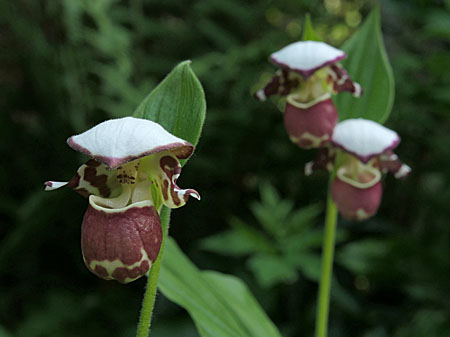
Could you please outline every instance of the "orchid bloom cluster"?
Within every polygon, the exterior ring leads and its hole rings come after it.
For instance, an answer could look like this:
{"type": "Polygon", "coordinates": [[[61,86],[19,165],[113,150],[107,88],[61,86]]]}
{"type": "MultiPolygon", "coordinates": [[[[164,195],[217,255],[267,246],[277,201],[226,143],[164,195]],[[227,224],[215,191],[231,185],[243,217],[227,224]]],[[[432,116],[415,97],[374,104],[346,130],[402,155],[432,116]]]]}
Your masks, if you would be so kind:
{"type": "Polygon", "coordinates": [[[68,182],[46,181],[45,190],[52,190],[65,186],[69,187],[89,199],[89,205],[83,219],[81,231],[81,242],[83,259],[88,269],[99,277],[108,280],[114,279],[122,283],[128,283],[146,274],[158,256],[163,236],[159,214],[163,205],[170,208],[177,208],[183,206],[191,196],[200,200],[199,194],[193,189],[181,189],[175,184],[181,172],[180,159],[188,159],[195,148],[189,143],[171,134],[158,124],[148,120],[128,117],[103,122],[81,134],[68,138],[68,145],[74,149],[91,157],[85,164],[80,167],[74,177],[68,182]]]}
{"type": "Polygon", "coordinates": [[[284,115],[284,123],[290,140],[302,148],[308,149],[322,147],[329,142],[334,128],[338,121],[338,113],[330,95],[344,91],[348,91],[356,97],[360,96],[362,92],[361,86],[351,80],[347,72],[338,62],[346,57],[346,53],[323,42],[311,41],[300,41],[289,45],[272,54],[270,59],[273,63],[281,68],[266,86],[255,93],[256,98],[263,101],[269,96],[277,94],[281,96],[286,96],[286,105],[284,115]]]}
{"type": "Polygon", "coordinates": [[[351,80],[344,68],[336,62],[346,57],[344,52],[325,43],[312,41],[301,41],[289,45],[271,55],[271,61],[282,68],[263,89],[255,93],[256,98],[263,101],[269,96],[277,94],[286,97],[286,106],[284,114],[284,124],[290,139],[302,149],[319,148],[318,156],[314,161],[306,164],[304,172],[308,175],[318,169],[336,170],[336,175],[331,186],[331,195],[341,215],[350,220],[364,220],[374,215],[380,205],[382,194],[381,178],[383,173],[392,172],[396,178],[402,178],[408,175],[411,169],[400,161],[392,151],[399,143],[400,139],[397,133],[373,121],[362,119],[350,119],[338,123],[338,113],[330,96],[347,90],[358,98],[362,92],[361,86],[351,80]]]}

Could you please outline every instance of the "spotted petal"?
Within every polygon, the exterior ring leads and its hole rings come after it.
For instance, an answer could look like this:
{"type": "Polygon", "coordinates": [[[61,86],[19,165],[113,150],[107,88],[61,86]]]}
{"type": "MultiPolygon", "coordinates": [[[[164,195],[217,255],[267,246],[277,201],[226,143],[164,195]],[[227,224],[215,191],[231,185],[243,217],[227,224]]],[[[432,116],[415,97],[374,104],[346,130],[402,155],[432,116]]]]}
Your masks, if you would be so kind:
{"type": "MultiPolygon", "coordinates": [[[[177,186],[176,182],[181,172],[181,166],[176,156],[169,152],[164,152],[142,159],[141,164],[142,171],[147,173],[153,180],[154,187],[157,191],[157,194],[163,198],[159,202],[170,208],[177,208],[186,204],[190,196],[200,200],[200,195],[193,189],[182,189],[177,186]]],[[[158,198],[153,197],[154,202],[159,206],[156,200],[158,198]]]]}
{"type": "Polygon", "coordinates": [[[396,147],[399,143],[400,139],[397,133],[371,120],[359,119],[348,119],[337,124],[334,130],[331,141],[334,145],[355,156],[365,163],[367,163],[370,159],[396,147]]]}
{"type": "Polygon", "coordinates": [[[61,187],[66,186],[71,188],[86,198],[90,195],[94,195],[104,197],[116,196],[120,191],[120,185],[115,172],[107,169],[106,166],[96,161],[91,159],[81,166],[80,167],[70,181],[66,182],[48,181],[44,183],[46,191],[57,189],[61,187]]]}
{"type": "Polygon", "coordinates": [[[411,168],[407,165],[401,162],[396,154],[391,151],[387,151],[378,157],[378,164],[383,172],[389,172],[393,174],[396,179],[405,178],[411,172],[411,168]]]}
{"type": "Polygon", "coordinates": [[[315,159],[305,164],[304,171],[304,175],[308,176],[318,170],[326,170],[331,171],[333,167],[334,162],[336,153],[335,149],[333,149],[328,147],[324,147],[319,149],[315,159]]]}
{"type": "Polygon", "coordinates": [[[270,58],[273,63],[283,68],[294,71],[300,74],[305,78],[309,77],[316,71],[321,68],[334,63],[345,58],[346,56],[345,52],[329,45],[323,42],[313,41],[299,41],[291,44],[272,54],[270,58]]]}
{"type": "Polygon", "coordinates": [[[350,92],[355,97],[360,97],[362,93],[362,88],[359,83],[353,82],[345,69],[339,64],[334,64],[330,66],[330,73],[331,79],[333,83],[334,90],[336,93],[344,91],[350,92]]]}
{"type": "Polygon", "coordinates": [[[164,151],[171,151],[178,159],[186,159],[193,153],[193,146],[189,143],[167,132],[163,127],[156,123],[145,119],[140,119],[132,117],[125,117],[125,118],[109,120],[99,124],[83,133],[69,138],[67,142],[72,148],[85,154],[104,164],[109,169],[114,169],[126,163],[146,156],[164,151]]]}
{"type": "Polygon", "coordinates": [[[149,269],[158,256],[162,239],[162,233],[160,219],[154,207],[149,200],[138,202],[128,206],[117,209],[108,208],[98,203],[99,198],[91,196],[89,200],[89,207],[84,216],[81,233],[81,243],[84,262],[89,270],[98,276],[107,280],[115,279],[122,283],[128,283],[144,275],[149,269]]]}

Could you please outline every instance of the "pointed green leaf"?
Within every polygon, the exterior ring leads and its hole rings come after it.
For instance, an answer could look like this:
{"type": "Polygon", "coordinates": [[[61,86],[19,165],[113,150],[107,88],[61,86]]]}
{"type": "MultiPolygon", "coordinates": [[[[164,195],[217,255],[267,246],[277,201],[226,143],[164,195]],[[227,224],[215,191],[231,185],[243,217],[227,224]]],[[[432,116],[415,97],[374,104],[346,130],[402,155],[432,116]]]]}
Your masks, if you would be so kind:
{"type": "Polygon", "coordinates": [[[318,36],[314,30],[312,24],[311,18],[309,13],[308,12],[305,16],[305,20],[303,30],[302,40],[307,41],[307,40],[316,41],[322,41],[318,36]]]}
{"type": "Polygon", "coordinates": [[[352,118],[366,118],[383,124],[387,119],[389,115],[393,104],[394,96],[394,81],[391,67],[387,57],[381,33],[379,8],[377,6],[370,14],[365,21],[362,26],[341,48],[347,53],[348,57],[342,63],[354,81],[360,83],[363,89],[363,95],[359,98],[355,98],[347,93],[341,93],[334,98],[339,112],[340,120],[352,118]]]}
{"type": "Polygon", "coordinates": [[[134,117],[149,119],[162,125],[168,131],[176,136],[188,141],[195,146],[198,142],[205,117],[206,107],[205,95],[200,82],[192,70],[190,66],[191,61],[184,61],[176,66],[167,76],[143,101],[134,113],[134,117]]]}
{"type": "Polygon", "coordinates": [[[216,272],[198,270],[183,253],[172,239],[168,238],[158,286],[162,293],[172,301],[178,304],[187,310],[193,319],[202,337],[280,337],[281,335],[253,297],[243,282],[237,278],[216,272]]]}

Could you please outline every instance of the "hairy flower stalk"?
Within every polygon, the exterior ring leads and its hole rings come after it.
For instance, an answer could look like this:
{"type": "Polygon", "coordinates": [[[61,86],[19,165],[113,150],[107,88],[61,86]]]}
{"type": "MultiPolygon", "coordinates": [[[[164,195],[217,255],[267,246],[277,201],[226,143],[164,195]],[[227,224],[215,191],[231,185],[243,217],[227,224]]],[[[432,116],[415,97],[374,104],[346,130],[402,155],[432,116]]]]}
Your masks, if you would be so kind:
{"type": "Polygon", "coordinates": [[[284,123],[290,140],[302,148],[319,148],[325,146],[330,140],[334,128],[338,121],[338,113],[330,96],[346,90],[351,93],[358,98],[362,92],[360,85],[352,81],[346,71],[338,62],[347,56],[344,52],[325,43],[314,41],[302,41],[291,44],[272,54],[270,60],[281,68],[266,86],[255,93],[256,98],[263,101],[268,97],[272,95],[286,96],[286,105],[284,115],[284,123]]]}
{"type": "Polygon", "coordinates": [[[161,223],[159,213],[163,205],[170,208],[182,207],[191,196],[200,199],[199,193],[192,189],[181,189],[175,184],[182,170],[178,159],[187,159],[192,153],[194,148],[191,144],[170,134],[159,125],[147,120],[128,117],[106,121],[81,134],[68,139],[69,146],[93,158],[80,167],[74,177],[68,182],[46,181],[46,190],[51,190],[66,186],[71,188],[89,199],[89,205],[83,220],[81,234],[81,242],[83,258],[88,269],[99,277],[108,280],[114,279],[122,283],[128,283],[146,274],[158,256],[162,240],[161,223]]]}

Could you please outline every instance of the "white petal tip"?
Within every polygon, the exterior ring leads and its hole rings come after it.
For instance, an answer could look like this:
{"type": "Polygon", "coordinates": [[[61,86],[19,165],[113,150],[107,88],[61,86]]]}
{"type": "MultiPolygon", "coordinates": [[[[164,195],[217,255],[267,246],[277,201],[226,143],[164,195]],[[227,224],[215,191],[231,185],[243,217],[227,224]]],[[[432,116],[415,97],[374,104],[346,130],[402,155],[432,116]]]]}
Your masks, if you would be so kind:
{"type": "Polygon", "coordinates": [[[199,194],[195,193],[190,193],[190,196],[198,200],[201,200],[201,198],[199,194]]]}
{"type": "Polygon", "coordinates": [[[354,89],[355,87],[353,94],[354,97],[359,98],[361,96],[362,92],[362,88],[360,84],[355,82],[354,83],[354,89]]]}
{"type": "Polygon", "coordinates": [[[304,173],[306,176],[310,176],[313,172],[313,164],[314,164],[311,160],[311,162],[306,163],[304,169],[304,173]]]}
{"type": "Polygon", "coordinates": [[[256,98],[261,101],[265,101],[267,97],[266,96],[263,89],[258,90],[255,94],[256,98]]]}
{"type": "Polygon", "coordinates": [[[48,191],[49,191],[57,189],[64,186],[68,184],[68,182],[49,181],[48,181],[44,183],[45,189],[43,190],[48,191]]]}
{"type": "Polygon", "coordinates": [[[406,177],[411,171],[411,169],[408,165],[404,164],[400,167],[400,168],[394,175],[395,179],[396,177],[397,179],[406,177]]]}

